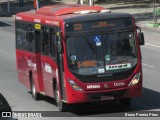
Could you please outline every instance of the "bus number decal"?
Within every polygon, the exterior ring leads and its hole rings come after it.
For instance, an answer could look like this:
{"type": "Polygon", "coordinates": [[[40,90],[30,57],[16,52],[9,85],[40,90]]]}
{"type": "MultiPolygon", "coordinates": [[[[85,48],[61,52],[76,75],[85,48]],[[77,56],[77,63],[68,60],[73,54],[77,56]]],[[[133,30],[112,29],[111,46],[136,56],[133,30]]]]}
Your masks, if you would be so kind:
{"type": "Polygon", "coordinates": [[[46,63],[45,64],[45,71],[49,73],[52,73],[52,70],[50,65],[46,63]]]}
{"type": "Polygon", "coordinates": [[[28,64],[29,67],[33,67],[35,71],[37,68],[36,63],[34,63],[30,60],[27,60],[28,64]]]}
{"type": "Polygon", "coordinates": [[[74,24],[74,29],[75,31],[82,30],[82,24],[74,24]]]}
{"type": "Polygon", "coordinates": [[[35,29],[40,30],[41,28],[41,24],[35,24],[35,29]]]}

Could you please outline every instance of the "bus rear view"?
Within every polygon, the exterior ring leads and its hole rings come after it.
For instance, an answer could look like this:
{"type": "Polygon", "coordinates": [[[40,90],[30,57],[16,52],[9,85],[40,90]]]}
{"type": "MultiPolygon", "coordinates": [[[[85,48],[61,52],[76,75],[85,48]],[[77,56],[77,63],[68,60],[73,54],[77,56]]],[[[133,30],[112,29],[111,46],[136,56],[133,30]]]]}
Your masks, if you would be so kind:
{"type": "Polygon", "coordinates": [[[132,98],[137,97],[142,95],[142,69],[140,45],[144,45],[144,37],[140,27],[136,26],[134,19],[130,14],[120,13],[111,13],[103,7],[97,6],[69,5],[55,5],[57,6],[44,7],[32,12],[20,13],[16,15],[16,33],[17,47],[16,51],[17,59],[17,65],[19,80],[31,90],[32,96],[36,101],[38,94],[46,95],[56,99],[57,105],[60,111],[64,111],[67,109],[67,105],[88,102],[118,100],[124,106],[129,106],[132,98]],[[18,48],[18,43],[23,43],[23,37],[21,37],[24,30],[23,25],[24,23],[26,27],[25,34],[32,33],[32,37],[24,37],[26,41],[32,38],[33,44],[32,45],[35,50],[30,52],[28,49],[18,48]],[[47,49],[44,53],[43,51],[43,47],[47,49]],[[32,28],[32,32],[30,32],[30,25],[32,28]],[[20,65],[23,61],[24,66],[20,65]],[[22,74],[23,72],[27,75],[22,74]]]}

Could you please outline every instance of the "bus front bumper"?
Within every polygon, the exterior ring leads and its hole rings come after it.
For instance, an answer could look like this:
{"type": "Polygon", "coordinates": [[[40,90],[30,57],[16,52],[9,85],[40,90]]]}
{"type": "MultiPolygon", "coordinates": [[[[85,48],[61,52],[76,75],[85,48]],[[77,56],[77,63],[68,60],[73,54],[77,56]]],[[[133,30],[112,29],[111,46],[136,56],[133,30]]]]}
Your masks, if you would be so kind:
{"type": "Polygon", "coordinates": [[[68,104],[83,103],[87,102],[102,101],[112,100],[116,100],[124,98],[130,98],[137,97],[142,95],[142,86],[143,85],[139,84],[138,85],[126,87],[124,88],[110,89],[106,90],[90,91],[76,91],[72,89],[67,96],[67,102],[68,104]]]}

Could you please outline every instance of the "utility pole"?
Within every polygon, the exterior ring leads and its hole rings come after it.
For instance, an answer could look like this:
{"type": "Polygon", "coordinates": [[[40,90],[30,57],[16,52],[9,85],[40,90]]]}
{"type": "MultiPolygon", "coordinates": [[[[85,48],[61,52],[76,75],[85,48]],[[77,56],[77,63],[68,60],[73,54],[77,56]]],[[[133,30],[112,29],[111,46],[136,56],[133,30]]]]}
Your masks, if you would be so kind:
{"type": "Polygon", "coordinates": [[[94,5],[94,0],[89,0],[89,5],[92,6],[94,5]]]}
{"type": "MultiPolygon", "coordinates": [[[[87,0],[90,2],[88,2],[90,6],[93,6],[94,4],[94,0],[87,0]]],[[[82,0],[80,0],[80,4],[84,4],[84,1],[82,0]]]]}
{"type": "Polygon", "coordinates": [[[7,0],[8,11],[8,15],[10,12],[10,0],[7,0]]]}
{"type": "Polygon", "coordinates": [[[39,8],[39,0],[34,0],[34,7],[37,11],[39,8]]]}
{"type": "Polygon", "coordinates": [[[154,23],[157,24],[157,0],[154,0],[154,5],[153,6],[154,8],[153,13],[154,23]]]}
{"type": "Polygon", "coordinates": [[[0,16],[3,15],[2,7],[1,6],[1,1],[0,3],[0,16]]]}
{"type": "Polygon", "coordinates": [[[83,4],[83,0],[80,0],[80,4],[83,4]]]}

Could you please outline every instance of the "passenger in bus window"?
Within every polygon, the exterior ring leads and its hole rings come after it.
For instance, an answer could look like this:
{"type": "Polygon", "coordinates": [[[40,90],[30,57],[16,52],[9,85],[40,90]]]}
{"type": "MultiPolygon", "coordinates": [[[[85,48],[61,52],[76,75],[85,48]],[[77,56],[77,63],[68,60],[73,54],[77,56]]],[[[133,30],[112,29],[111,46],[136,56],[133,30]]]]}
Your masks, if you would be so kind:
{"type": "Polygon", "coordinates": [[[70,65],[72,69],[77,69],[78,65],[77,61],[77,57],[73,54],[70,54],[69,61],[70,65]]]}

